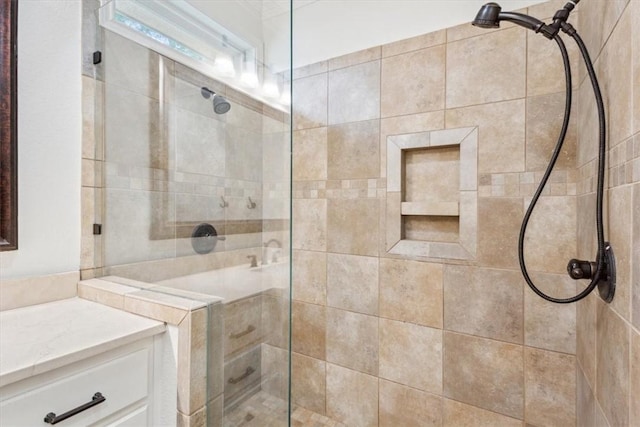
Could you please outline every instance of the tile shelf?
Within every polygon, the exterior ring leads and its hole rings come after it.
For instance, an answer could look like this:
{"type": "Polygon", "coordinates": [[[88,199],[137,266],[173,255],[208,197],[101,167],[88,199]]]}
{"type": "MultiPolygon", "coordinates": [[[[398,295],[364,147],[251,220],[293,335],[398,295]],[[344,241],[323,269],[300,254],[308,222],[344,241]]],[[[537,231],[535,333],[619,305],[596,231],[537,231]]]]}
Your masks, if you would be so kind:
{"type": "Polygon", "coordinates": [[[478,128],[474,126],[392,135],[387,136],[386,167],[387,171],[386,223],[387,227],[385,246],[387,253],[415,258],[470,260],[475,259],[477,246],[477,202],[478,128]]]}
{"type": "Polygon", "coordinates": [[[459,202],[401,202],[401,215],[406,216],[444,216],[459,217],[459,202]]]}

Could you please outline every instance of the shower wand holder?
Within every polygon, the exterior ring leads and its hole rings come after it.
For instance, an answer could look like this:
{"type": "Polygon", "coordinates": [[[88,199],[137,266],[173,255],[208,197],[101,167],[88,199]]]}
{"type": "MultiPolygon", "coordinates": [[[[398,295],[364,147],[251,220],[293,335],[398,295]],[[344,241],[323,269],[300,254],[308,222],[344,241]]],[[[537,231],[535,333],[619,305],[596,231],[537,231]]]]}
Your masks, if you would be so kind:
{"type": "MultiPolygon", "coordinates": [[[[613,299],[615,292],[616,280],[615,257],[611,245],[607,242],[605,242],[604,264],[597,283],[599,295],[605,302],[610,303],[613,299]]],[[[593,262],[575,259],[571,259],[567,266],[567,271],[570,277],[575,280],[586,279],[591,280],[597,269],[597,264],[593,262]]]]}

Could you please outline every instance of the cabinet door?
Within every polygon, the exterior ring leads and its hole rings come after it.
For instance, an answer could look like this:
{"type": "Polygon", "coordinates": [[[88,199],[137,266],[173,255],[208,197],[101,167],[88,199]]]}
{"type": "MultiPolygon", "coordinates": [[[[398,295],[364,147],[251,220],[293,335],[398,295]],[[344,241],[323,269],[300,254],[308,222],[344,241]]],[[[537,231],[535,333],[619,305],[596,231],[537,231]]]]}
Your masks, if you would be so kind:
{"type": "Polygon", "coordinates": [[[144,405],[122,417],[117,420],[106,425],[106,427],[143,427],[149,425],[149,414],[148,406],[144,405]]]}
{"type": "Polygon", "coordinates": [[[58,416],[91,401],[94,393],[99,392],[105,397],[105,401],[73,416],[59,423],[65,427],[90,425],[113,415],[127,407],[148,397],[149,350],[145,348],[91,368],[23,393],[0,403],[0,425],[16,427],[23,426],[46,426],[43,420],[48,413],[53,412],[58,416]]]}

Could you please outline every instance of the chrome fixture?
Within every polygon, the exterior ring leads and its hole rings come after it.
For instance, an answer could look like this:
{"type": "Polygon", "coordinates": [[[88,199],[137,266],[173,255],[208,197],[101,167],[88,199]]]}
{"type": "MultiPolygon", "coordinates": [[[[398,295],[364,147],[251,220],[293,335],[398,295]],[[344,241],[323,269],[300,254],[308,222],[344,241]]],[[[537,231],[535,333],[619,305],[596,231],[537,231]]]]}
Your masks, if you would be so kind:
{"type": "Polygon", "coordinates": [[[231,104],[227,100],[227,99],[222,96],[217,94],[206,87],[202,87],[201,92],[202,96],[206,99],[208,99],[212,97],[213,101],[213,109],[216,114],[224,114],[228,112],[231,108],[231,104]]]}
{"type": "Polygon", "coordinates": [[[519,236],[518,252],[521,271],[529,287],[538,295],[546,300],[557,303],[568,303],[575,302],[585,297],[597,287],[601,298],[607,302],[611,302],[615,292],[615,261],[611,246],[604,238],[603,215],[603,201],[605,170],[606,142],[606,127],[604,106],[598,80],[588,51],[583,41],[573,26],[567,22],[571,13],[580,0],[571,0],[555,13],[552,23],[548,24],[528,15],[514,12],[503,12],[497,3],[487,3],[481,8],[471,25],[483,28],[496,28],[500,26],[500,21],[512,22],[542,35],[556,42],[561,52],[565,71],[566,96],[564,118],[559,137],[547,168],[524,216],[519,236]],[[599,148],[596,217],[596,227],[598,246],[595,262],[573,259],[569,261],[567,268],[570,277],[575,280],[586,279],[591,281],[583,291],[571,298],[556,298],[546,295],[534,285],[527,271],[524,256],[524,240],[527,226],[531,215],[546,184],[559,155],[567,133],[571,109],[572,85],[571,67],[566,47],[559,33],[561,31],[573,38],[579,49],[585,63],[596,101],[599,121],[599,148]]]}

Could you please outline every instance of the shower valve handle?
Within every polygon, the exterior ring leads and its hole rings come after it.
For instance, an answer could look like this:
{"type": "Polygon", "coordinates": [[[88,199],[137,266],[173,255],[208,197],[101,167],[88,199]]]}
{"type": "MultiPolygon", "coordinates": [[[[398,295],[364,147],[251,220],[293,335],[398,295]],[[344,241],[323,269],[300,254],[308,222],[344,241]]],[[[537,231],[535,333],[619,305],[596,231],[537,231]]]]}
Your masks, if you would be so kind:
{"type": "Polygon", "coordinates": [[[570,277],[575,280],[584,279],[591,279],[594,272],[596,268],[596,264],[592,262],[583,260],[571,259],[567,266],[567,271],[570,277]]]}

